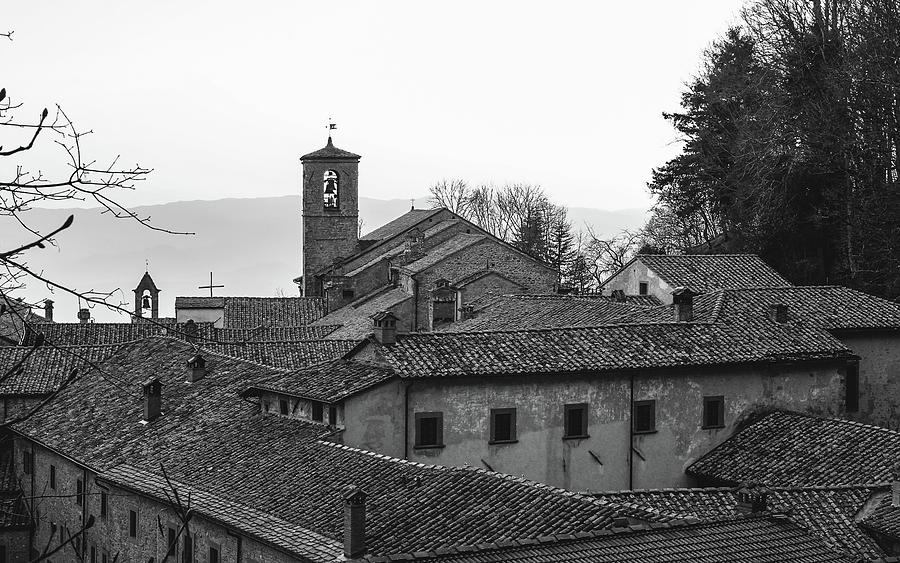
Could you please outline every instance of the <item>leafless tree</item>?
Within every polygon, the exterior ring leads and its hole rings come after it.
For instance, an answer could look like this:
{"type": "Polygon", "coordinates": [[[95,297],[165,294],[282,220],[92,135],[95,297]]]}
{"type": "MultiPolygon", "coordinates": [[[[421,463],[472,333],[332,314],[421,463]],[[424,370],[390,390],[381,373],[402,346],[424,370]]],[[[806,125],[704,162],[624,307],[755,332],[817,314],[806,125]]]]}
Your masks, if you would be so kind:
{"type": "Polygon", "coordinates": [[[623,267],[634,255],[642,243],[642,236],[640,232],[624,231],[618,235],[608,238],[602,238],[596,235],[591,227],[588,227],[588,233],[589,241],[586,246],[585,258],[591,275],[597,286],[623,267]]]}

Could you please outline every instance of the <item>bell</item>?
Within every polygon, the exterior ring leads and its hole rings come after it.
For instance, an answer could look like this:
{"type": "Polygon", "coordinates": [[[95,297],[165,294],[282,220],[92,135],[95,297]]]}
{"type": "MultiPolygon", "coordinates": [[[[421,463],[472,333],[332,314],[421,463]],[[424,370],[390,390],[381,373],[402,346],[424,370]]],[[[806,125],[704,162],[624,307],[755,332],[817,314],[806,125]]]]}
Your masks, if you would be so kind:
{"type": "Polygon", "coordinates": [[[142,299],[142,309],[148,310],[151,309],[151,304],[149,296],[145,295],[144,295],[142,299]]]}

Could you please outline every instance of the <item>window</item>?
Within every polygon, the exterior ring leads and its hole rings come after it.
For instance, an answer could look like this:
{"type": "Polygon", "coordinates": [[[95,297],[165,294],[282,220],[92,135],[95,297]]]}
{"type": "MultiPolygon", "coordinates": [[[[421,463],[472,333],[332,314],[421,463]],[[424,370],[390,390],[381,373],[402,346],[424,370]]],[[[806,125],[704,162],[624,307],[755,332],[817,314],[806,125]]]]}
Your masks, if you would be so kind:
{"type": "Polygon", "coordinates": [[[644,400],[642,401],[635,401],[633,407],[633,431],[636,433],[650,433],[656,431],[655,424],[655,400],[644,400]]]}
{"type": "Polygon", "coordinates": [[[339,189],[338,174],[332,170],[327,170],[323,176],[323,205],[326,210],[337,210],[339,207],[339,189]]]}
{"type": "Polygon", "coordinates": [[[183,543],[182,563],[193,563],[193,543],[191,537],[185,533],[183,543]]]}
{"type": "Polygon", "coordinates": [[[83,506],[84,500],[84,482],[79,478],[76,482],[76,504],[79,506],[83,506]]]}
{"type": "Polygon", "coordinates": [[[323,404],[319,402],[313,401],[312,404],[312,420],[314,421],[323,422],[323,404]]]}
{"type": "Polygon", "coordinates": [[[720,428],[725,426],[724,417],[724,396],[707,396],[703,398],[703,403],[702,428],[720,428]]]}
{"type": "Polygon", "coordinates": [[[265,413],[266,413],[270,412],[271,408],[271,404],[269,400],[264,400],[263,403],[263,409],[265,413]]]}
{"type": "Polygon", "coordinates": [[[172,527],[168,527],[167,532],[168,547],[167,551],[167,555],[174,556],[176,551],[176,545],[177,531],[172,527]]]}
{"type": "Polygon", "coordinates": [[[137,537],[137,512],[133,510],[129,510],[129,515],[128,530],[129,536],[133,538],[137,537]]]}
{"type": "Polygon", "coordinates": [[[580,403],[578,404],[566,404],[564,408],[565,420],[564,438],[584,438],[588,437],[588,407],[587,403],[580,403]]]}
{"type": "Polygon", "coordinates": [[[103,550],[101,557],[101,563],[109,563],[109,555],[108,551],[103,550]]]}
{"type": "Polygon", "coordinates": [[[288,415],[289,413],[289,402],[284,399],[280,399],[279,402],[280,411],[281,415],[288,415]]]}
{"type": "Polygon", "coordinates": [[[337,408],[334,406],[329,406],[328,415],[328,424],[334,427],[337,423],[337,408]]]}
{"type": "Polygon", "coordinates": [[[490,410],[490,443],[507,443],[516,441],[516,408],[499,408],[490,410]]]}
{"type": "Polygon", "coordinates": [[[351,289],[343,289],[342,292],[342,298],[345,300],[352,300],[355,296],[355,290],[351,289]]]}
{"type": "Polygon", "coordinates": [[[415,447],[421,448],[436,447],[443,447],[443,435],[442,431],[443,415],[441,412],[423,412],[421,413],[415,413],[415,447]]]}
{"type": "Polygon", "coordinates": [[[0,563],[7,563],[8,559],[7,558],[7,554],[6,547],[7,546],[4,545],[0,546],[0,563]]]}
{"type": "Polygon", "coordinates": [[[28,475],[32,474],[33,468],[33,456],[32,452],[28,451],[23,451],[23,470],[24,474],[28,475]]]}
{"type": "Polygon", "coordinates": [[[859,408],[859,364],[855,362],[847,364],[847,369],[845,385],[845,407],[847,412],[858,412],[859,408]]]}
{"type": "Polygon", "coordinates": [[[97,546],[93,545],[90,548],[90,563],[97,563],[97,556],[96,547],[97,546]]]}
{"type": "Polygon", "coordinates": [[[108,495],[107,491],[101,490],[100,495],[100,516],[105,519],[108,515],[108,495]]]}
{"type": "Polygon", "coordinates": [[[219,563],[219,551],[217,547],[212,547],[212,545],[209,549],[209,563],[219,563]]]}
{"type": "Polygon", "coordinates": [[[49,477],[50,481],[50,488],[54,490],[56,489],[56,469],[55,465],[50,465],[50,473],[49,477]]]}
{"type": "Polygon", "coordinates": [[[646,282],[639,282],[639,294],[642,295],[648,295],[648,283],[646,282]]]}

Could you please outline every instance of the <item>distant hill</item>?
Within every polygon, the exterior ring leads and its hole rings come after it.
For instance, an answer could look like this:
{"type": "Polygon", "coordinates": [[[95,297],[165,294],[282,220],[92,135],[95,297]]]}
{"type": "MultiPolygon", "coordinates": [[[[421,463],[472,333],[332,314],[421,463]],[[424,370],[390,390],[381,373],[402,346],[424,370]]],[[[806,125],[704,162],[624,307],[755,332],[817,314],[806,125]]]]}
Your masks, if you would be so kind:
{"type": "MultiPolygon", "coordinates": [[[[28,212],[29,220],[45,232],[60,224],[70,212],[76,216],[73,226],[60,237],[58,247],[30,251],[27,256],[30,267],[80,290],[99,290],[122,289],[115,295],[131,307],[133,293],[148,260],[150,273],[161,290],[160,315],[173,317],[175,295],[204,295],[196,286],[208,284],[210,271],[214,272],[215,282],[226,285],[216,294],[269,296],[298,294],[291,280],[300,273],[300,251],[301,229],[299,196],[274,197],[178,202],[135,208],[140,215],[149,215],[154,225],[175,230],[196,232],[193,236],[172,235],[143,228],[133,222],[114,219],[96,209],[34,209],[28,212]]],[[[640,210],[608,211],[573,207],[569,215],[576,227],[591,223],[598,233],[612,233],[644,224],[645,212],[640,210]]],[[[362,197],[360,201],[360,213],[366,233],[410,209],[410,200],[377,200],[362,197]]],[[[74,322],[78,306],[74,297],[57,292],[53,296],[41,284],[31,283],[22,296],[34,302],[50,296],[55,302],[55,319],[74,322]]],[[[19,233],[6,219],[0,222],[0,239],[8,249],[19,233]]],[[[92,314],[97,320],[126,321],[115,313],[94,307],[92,314]]],[[[416,208],[428,207],[426,198],[415,201],[416,208]]]]}

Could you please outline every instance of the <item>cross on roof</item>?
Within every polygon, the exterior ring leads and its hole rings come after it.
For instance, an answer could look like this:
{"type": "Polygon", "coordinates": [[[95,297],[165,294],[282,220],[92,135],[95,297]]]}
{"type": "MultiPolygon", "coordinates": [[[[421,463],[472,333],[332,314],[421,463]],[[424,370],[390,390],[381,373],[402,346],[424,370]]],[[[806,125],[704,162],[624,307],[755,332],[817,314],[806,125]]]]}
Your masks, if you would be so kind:
{"type": "Polygon", "coordinates": [[[216,288],[223,288],[226,286],[222,285],[214,285],[213,282],[213,274],[214,273],[210,272],[210,281],[209,285],[203,286],[198,286],[199,289],[209,289],[210,293],[210,297],[213,297],[213,289],[216,288]]]}

